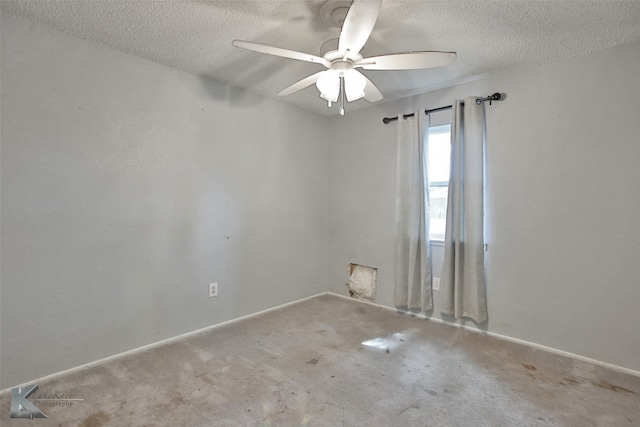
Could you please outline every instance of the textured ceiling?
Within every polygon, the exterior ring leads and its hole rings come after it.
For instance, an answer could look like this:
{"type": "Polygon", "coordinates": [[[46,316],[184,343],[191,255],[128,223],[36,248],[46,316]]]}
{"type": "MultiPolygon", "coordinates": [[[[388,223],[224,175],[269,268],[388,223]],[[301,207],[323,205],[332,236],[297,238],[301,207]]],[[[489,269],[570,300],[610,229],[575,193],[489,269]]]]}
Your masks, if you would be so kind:
{"type": "MultiPolygon", "coordinates": [[[[1,0],[2,12],[42,23],[58,30],[172,67],[274,98],[277,92],[295,82],[324,68],[320,65],[273,57],[235,48],[230,43],[235,39],[254,41],[318,55],[323,42],[339,36],[339,28],[322,22],[320,10],[324,0],[175,0],[171,1],[99,0],[1,0]]],[[[363,71],[384,94],[384,101],[447,86],[512,69],[545,63],[608,47],[640,40],[640,1],[521,1],[455,1],[383,0],[378,21],[363,51],[364,56],[416,50],[435,50],[456,51],[459,59],[447,68],[415,71],[363,71]]],[[[312,86],[281,100],[302,108],[327,115],[337,114],[337,107],[329,109],[312,86]]],[[[371,105],[362,99],[347,106],[347,111],[371,105]]]]}

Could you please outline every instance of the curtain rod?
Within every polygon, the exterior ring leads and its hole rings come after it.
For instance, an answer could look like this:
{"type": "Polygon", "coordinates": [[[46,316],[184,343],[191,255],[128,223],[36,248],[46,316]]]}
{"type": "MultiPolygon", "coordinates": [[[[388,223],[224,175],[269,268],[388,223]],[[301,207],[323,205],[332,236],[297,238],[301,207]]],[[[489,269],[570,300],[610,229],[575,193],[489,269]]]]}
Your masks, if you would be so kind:
{"type": "MultiPolygon", "coordinates": [[[[500,93],[495,93],[483,98],[476,98],[476,104],[479,105],[485,101],[489,101],[491,106],[491,101],[499,101],[503,99],[502,94],[500,93]]],[[[429,114],[429,113],[451,109],[453,105],[444,106],[432,109],[426,109],[424,114],[429,114]]],[[[388,118],[387,117],[383,118],[383,123],[386,124],[390,123],[390,122],[398,120],[398,116],[394,117],[388,118]]],[[[413,117],[415,113],[411,113],[409,114],[404,114],[402,118],[406,119],[410,117],[413,117]]],[[[464,102],[461,102],[461,105],[464,105],[464,102]]]]}

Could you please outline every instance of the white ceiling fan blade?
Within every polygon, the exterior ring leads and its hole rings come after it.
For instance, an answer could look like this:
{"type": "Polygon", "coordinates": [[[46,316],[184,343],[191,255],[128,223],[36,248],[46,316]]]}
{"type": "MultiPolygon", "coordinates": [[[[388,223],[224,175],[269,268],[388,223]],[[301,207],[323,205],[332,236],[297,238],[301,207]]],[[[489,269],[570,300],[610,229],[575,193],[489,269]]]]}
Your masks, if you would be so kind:
{"type": "Polygon", "coordinates": [[[438,67],[449,65],[456,61],[456,52],[421,51],[423,52],[413,52],[392,54],[366,58],[354,65],[369,70],[403,70],[420,69],[438,67]]]}
{"type": "Polygon", "coordinates": [[[286,96],[306,88],[316,83],[316,82],[321,75],[327,71],[321,71],[303,79],[280,91],[276,96],[286,96]]]}
{"type": "Polygon", "coordinates": [[[376,102],[384,98],[381,93],[373,83],[370,79],[367,78],[364,74],[360,73],[364,76],[366,80],[366,84],[364,88],[364,99],[370,102],[376,102]]]}
{"type": "Polygon", "coordinates": [[[321,64],[328,68],[331,66],[330,62],[324,58],[309,54],[281,48],[254,42],[237,40],[234,40],[232,43],[234,46],[253,51],[286,58],[321,64]]]}
{"type": "Polygon", "coordinates": [[[346,16],[343,24],[339,40],[338,49],[340,53],[352,59],[358,54],[366,42],[370,35],[376,22],[380,8],[381,0],[354,0],[346,16]]]}

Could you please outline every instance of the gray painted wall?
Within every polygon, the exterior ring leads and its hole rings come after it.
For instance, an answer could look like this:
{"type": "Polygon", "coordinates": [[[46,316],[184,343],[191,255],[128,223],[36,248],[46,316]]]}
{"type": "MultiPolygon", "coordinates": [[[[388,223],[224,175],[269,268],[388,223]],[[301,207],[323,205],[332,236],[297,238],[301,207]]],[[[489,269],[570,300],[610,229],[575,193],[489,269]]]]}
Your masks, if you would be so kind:
{"type": "Polygon", "coordinates": [[[1,184],[2,214],[1,389],[150,343],[326,291],[328,230],[328,148],[324,138],[326,118],[97,45],[4,15],[2,19],[2,134],[1,184]],[[219,297],[208,299],[208,282],[220,282],[219,297]]]}
{"type": "MultiPolygon", "coordinates": [[[[487,152],[487,275],[489,320],[487,330],[640,371],[640,195],[640,95],[640,42],[528,69],[519,70],[351,113],[343,118],[330,118],[334,136],[330,151],[330,198],[329,289],[345,295],[346,267],[350,261],[379,268],[378,302],[393,307],[394,199],[396,125],[382,125],[381,118],[450,104],[453,99],[502,91],[508,95],[506,101],[487,106],[488,143],[487,152]]],[[[440,266],[436,260],[434,268],[438,274],[440,266]]]]}

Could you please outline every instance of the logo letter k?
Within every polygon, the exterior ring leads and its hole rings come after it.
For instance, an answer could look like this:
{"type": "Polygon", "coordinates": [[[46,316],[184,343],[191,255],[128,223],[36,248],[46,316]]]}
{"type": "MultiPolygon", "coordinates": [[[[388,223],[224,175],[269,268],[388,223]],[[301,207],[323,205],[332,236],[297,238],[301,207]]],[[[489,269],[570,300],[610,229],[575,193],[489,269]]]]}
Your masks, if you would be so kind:
{"type": "Polygon", "coordinates": [[[34,405],[27,398],[37,390],[38,384],[26,386],[24,389],[18,388],[13,388],[11,391],[10,418],[26,418],[30,419],[37,418],[49,418],[34,405]]]}

